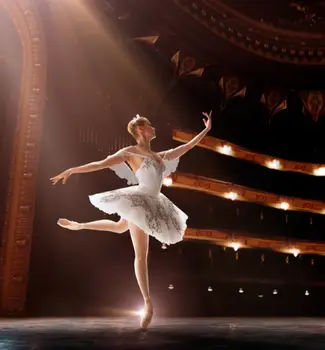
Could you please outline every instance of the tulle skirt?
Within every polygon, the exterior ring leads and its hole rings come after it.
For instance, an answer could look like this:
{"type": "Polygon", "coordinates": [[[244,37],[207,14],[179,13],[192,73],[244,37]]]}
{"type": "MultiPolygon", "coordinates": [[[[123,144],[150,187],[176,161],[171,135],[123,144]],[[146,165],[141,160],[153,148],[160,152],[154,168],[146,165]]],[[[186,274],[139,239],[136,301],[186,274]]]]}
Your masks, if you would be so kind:
{"type": "Polygon", "coordinates": [[[157,194],[146,193],[139,185],[99,193],[89,195],[89,199],[92,205],[104,212],[110,214],[116,213],[121,217],[133,223],[142,229],[146,233],[154,237],[160,242],[168,244],[174,244],[182,240],[187,226],[186,222],[189,217],[161,192],[157,194]]]}

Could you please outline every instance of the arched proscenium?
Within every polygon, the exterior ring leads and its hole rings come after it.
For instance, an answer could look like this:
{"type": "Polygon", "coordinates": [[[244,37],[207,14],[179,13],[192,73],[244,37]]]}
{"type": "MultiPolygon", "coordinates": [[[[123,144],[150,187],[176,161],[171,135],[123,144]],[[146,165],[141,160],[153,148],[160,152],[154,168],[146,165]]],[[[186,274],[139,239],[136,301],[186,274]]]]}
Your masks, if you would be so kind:
{"type": "Polygon", "coordinates": [[[39,156],[46,83],[46,50],[37,9],[37,2],[30,0],[0,0],[0,9],[5,10],[15,27],[21,42],[21,54],[22,62],[20,90],[17,100],[18,108],[16,131],[14,135],[8,187],[8,196],[6,202],[5,217],[2,235],[0,268],[1,296],[0,308],[2,314],[16,314],[24,310],[28,278],[30,252],[32,237],[34,216],[37,173],[39,156]]]}

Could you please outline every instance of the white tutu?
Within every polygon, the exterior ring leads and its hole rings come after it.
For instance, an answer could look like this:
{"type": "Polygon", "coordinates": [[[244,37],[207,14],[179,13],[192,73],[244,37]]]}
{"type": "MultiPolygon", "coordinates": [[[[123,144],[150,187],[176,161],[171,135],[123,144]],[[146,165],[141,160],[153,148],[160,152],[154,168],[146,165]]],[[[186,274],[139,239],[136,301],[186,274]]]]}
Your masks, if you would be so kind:
{"type": "Polygon", "coordinates": [[[96,207],[106,213],[111,214],[116,213],[121,217],[133,223],[142,229],[146,233],[154,237],[160,242],[168,244],[173,244],[182,240],[187,226],[186,222],[189,217],[161,192],[162,179],[177,169],[179,158],[168,160],[163,159],[163,166],[149,156],[141,155],[144,159],[140,167],[135,173],[130,169],[126,163],[122,163],[111,167],[115,172],[120,177],[128,180],[128,184],[139,184],[128,187],[121,188],[105,192],[89,195],[90,202],[96,207]]]}

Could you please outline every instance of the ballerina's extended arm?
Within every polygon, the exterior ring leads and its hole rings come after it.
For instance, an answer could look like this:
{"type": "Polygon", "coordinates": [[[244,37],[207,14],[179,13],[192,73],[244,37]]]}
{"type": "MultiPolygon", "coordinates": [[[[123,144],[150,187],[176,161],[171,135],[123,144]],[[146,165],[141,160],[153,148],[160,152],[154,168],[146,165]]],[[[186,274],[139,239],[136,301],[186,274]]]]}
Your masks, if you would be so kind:
{"type": "Polygon", "coordinates": [[[159,153],[164,159],[171,160],[175,159],[180,157],[187,152],[197,144],[199,143],[202,138],[206,135],[211,128],[212,123],[211,118],[212,112],[211,110],[209,114],[208,114],[204,112],[201,113],[209,119],[206,120],[203,118],[204,125],[205,123],[205,128],[197,135],[188,142],[184,144],[168,150],[166,151],[159,152],[159,153]]]}
{"type": "Polygon", "coordinates": [[[50,179],[53,185],[57,183],[59,180],[63,179],[62,183],[65,184],[69,176],[73,174],[80,173],[92,172],[100,170],[122,163],[125,159],[125,155],[124,151],[130,147],[126,147],[121,149],[112,155],[108,155],[105,159],[99,161],[95,161],[87,164],[76,167],[70,168],[62,172],[56,176],[51,178],[50,179]]]}

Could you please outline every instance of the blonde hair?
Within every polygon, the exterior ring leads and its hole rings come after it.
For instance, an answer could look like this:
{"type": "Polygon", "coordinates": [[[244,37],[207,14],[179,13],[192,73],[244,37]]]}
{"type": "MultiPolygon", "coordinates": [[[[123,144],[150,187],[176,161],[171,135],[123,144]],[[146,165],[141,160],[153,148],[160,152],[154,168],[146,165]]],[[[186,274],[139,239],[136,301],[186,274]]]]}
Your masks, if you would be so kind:
{"type": "Polygon", "coordinates": [[[142,126],[149,122],[149,120],[145,117],[137,115],[138,116],[134,118],[128,123],[127,128],[128,132],[136,139],[138,136],[136,131],[136,127],[138,126],[142,126]]]}

